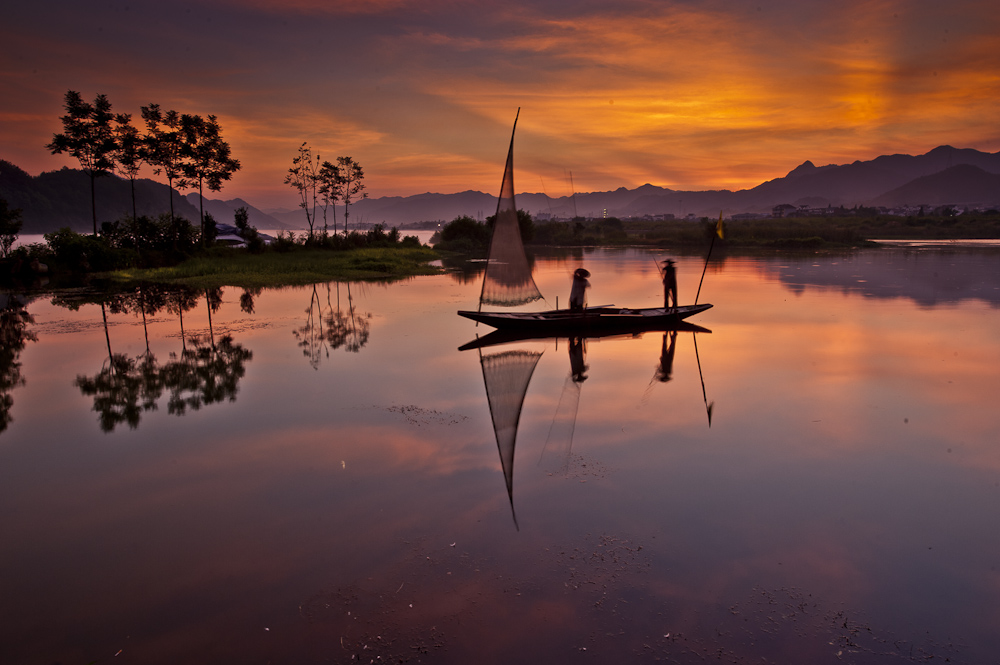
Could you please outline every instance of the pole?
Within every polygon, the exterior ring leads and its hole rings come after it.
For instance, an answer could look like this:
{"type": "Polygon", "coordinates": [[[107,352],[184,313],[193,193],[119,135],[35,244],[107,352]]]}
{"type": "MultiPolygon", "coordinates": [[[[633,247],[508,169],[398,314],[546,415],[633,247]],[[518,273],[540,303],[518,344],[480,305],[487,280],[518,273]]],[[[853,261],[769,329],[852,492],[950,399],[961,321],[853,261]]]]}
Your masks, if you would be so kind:
{"type": "Polygon", "coordinates": [[[696,306],[698,303],[698,297],[700,296],[700,292],[711,253],[713,248],[716,235],[713,233],[712,239],[709,250],[706,256],[706,259],[702,274],[700,279],[698,288],[696,293],[696,297],[694,303],[696,306]]]}

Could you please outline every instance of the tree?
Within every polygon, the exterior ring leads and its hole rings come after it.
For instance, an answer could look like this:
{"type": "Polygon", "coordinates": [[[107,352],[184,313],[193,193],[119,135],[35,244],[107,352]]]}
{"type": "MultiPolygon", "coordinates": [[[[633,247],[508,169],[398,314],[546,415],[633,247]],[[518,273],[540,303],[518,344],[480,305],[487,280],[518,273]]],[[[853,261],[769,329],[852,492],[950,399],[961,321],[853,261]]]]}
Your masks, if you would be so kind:
{"type": "Polygon", "coordinates": [[[145,161],[146,149],[145,143],[140,135],[138,130],[131,122],[132,115],[124,113],[115,115],[114,119],[116,124],[114,128],[115,148],[113,155],[116,169],[122,176],[127,177],[130,181],[133,210],[133,220],[137,217],[135,190],[135,180],[142,165],[145,161]]]}
{"type": "Polygon", "coordinates": [[[345,227],[344,232],[346,236],[349,214],[349,208],[352,198],[360,194],[361,199],[367,198],[367,192],[363,192],[365,186],[363,182],[364,174],[361,166],[350,157],[337,157],[338,167],[340,174],[339,181],[336,191],[337,198],[345,204],[345,227]]]}
{"type": "Polygon", "coordinates": [[[182,155],[181,172],[183,176],[179,183],[179,187],[187,187],[197,181],[200,205],[201,231],[205,239],[205,216],[203,204],[203,186],[207,186],[210,191],[221,191],[222,182],[230,180],[233,174],[241,168],[240,162],[232,157],[229,144],[222,139],[221,132],[216,116],[210,114],[206,120],[197,115],[185,115],[181,117],[182,155]]]}
{"type": "Polygon", "coordinates": [[[107,175],[114,166],[114,153],[116,146],[114,131],[111,124],[114,117],[111,111],[111,103],[104,94],[98,94],[93,104],[84,101],[79,92],[69,90],[65,95],[65,104],[66,114],[62,118],[64,133],[53,135],[53,140],[45,146],[54,154],[67,153],[79,160],[82,170],[90,177],[92,206],[93,234],[97,236],[97,225],[95,183],[97,177],[107,175]]]}
{"type": "Polygon", "coordinates": [[[20,209],[8,209],[8,202],[4,199],[0,197],[0,257],[5,259],[9,257],[11,249],[19,234],[23,223],[20,209]]]}
{"type": "Polygon", "coordinates": [[[141,115],[147,126],[147,131],[144,137],[146,161],[154,167],[154,174],[164,173],[168,180],[168,191],[170,198],[170,215],[174,218],[174,210],[172,194],[174,180],[182,177],[183,159],[182,155],[183,139],[181,133],[181,115],[172,110],[163,113],[158,104],[141,107],[141,115]]]}
{"type": "Polygon", "coordinates": [[[309,239],[314,235],[315,214],[317,202],[317,193],[320,168],[320,156],[317,154],[314,161],[311,150],[304,141],[298,150],[298,156],[293,159],[293,166],[289,169],[284,181],[298,191],[300,199],[299,207],[303,208],[306,213],[307,221],[309,228],[309,239]],[[312,203],[312,213],[310,213],[310,198],[312,203]]]}
{"type": "Polygon", "coordinates": [[[319,191],[323,205],[324,223],[324,235],[326,234],[327,228],[327,209],[332,208],[333,214],[334,236],[337,232],[336,215],[336,203],[339,199],[338,191],[342,178],[339,167],[328,161],[324,161],[319,171],[318,177],[319,187],[319,191]]]}

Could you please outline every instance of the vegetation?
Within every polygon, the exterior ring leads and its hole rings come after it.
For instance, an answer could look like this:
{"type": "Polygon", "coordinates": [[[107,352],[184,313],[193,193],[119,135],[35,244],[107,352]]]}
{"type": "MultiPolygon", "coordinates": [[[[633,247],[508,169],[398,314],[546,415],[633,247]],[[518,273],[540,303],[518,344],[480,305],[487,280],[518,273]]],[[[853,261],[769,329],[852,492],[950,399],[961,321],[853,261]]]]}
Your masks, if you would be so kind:
{"type": "Polygon", "coordinates": [[[61,119],[65,132],[53,135],[53,140],[45,147],[55,154],[67,153],[79,160],[82,170],[89,176],[91,183],[91,200],[93,227],[93,234],[97,236],[97,221],[95,181],[97,177],[107,175],[114,166],[113,156],[116,148],[115,133],[111,123],[115,116],[111,113],[111,104],[105,94],[98,94],[93,104],[84,101],[80,93],[70,90],[65,94],[65,106],[66,114],[61,119]]]}
{"type": "MultiPolygon", "coordinates": [[[[132,217],[136,218],[135,180],[143,163],[154,166],[154,174],[164,173],[168,181],[170,217],[175,217],[172,193],[175,181],[178,188],[192,187],[197,183],[200,199],[205,185],[212,191],[219,191],[223,181],[229,180],[234,172],[240,169],[240,162],[232,157],[230,146],[222,139],[220,126],[214,114],[207,117],[161,110],[158,104],[141,107],[142,118],[146,125],[145,136],[131,124],[131,114],[114,114],[107,96],[99,94],[93,104],[84,101],[80,93],[70,90],[65,95],[66,114],[62,118],[64,132],[55,134],[47,147],[54,154],[68,153],[80,161],[81,169],[89,176],[91,183],[91,213],[94,237],[98,232],[95,180],[115,170],[130,180],[132,199],[132,217]]],[[[206,237],[203,204],[201,213],[202,237],[206,237]]]]}
{"type": "MultiPolygon", "coordinates": [[[[489,216],[484,224],[471,217],[463,215],[456,218],[444,226],[439,233],[435,248],[441,250],[478,256],[485,256],[488,251],[492,228],[496,220],[496,215],[489,216]]],[[[535,237],[537,228],[530,214],[523,210],[518,210],[518,222],[522,240],[525,244],[531,242],[535,237]]]]}
{"type": "MultiPolygon", "coordinates": [[[[225,286],[241,286],[245,288],[258,288],[336,280],[385,280],[421,274],[435,274],[438,270],[427,264],[438,257],[434,251],[422,246],[415,236],[402,237],[397,228],[386,231],[380,224],[365,233],[352,232],[344,236],[323,237],[305,234],[297,238],[292,234],[282,234],[268,246],[264,244],[256,230],[247,224],[241,232],[248,245],[244,248],[215,247],[207,251],[192,251],[182,262],[149,267],[123,266],[120,262],[143,252],[166,252],[170,239],[163,240],[158,248],[139,249],[133,245],[135,236],[126,235],[117,252],[98,258],[109,278],[121,282],[151,282],[177,284],[206,288],[225,286]]],[[[60,257],[59,265],[79,265],[78,255],[89,250],[93,253],[96,248],[91,245],[70,254],[63,244],[65,258],[60,257]]],[[[187,247],[197,245],[197,236],[187,240],[187,247]]],[[[75,236],[78,242],[84,236],[75,236]]]]}
{"type": "Polygon", "coordinates": [[[344,232],[346,236],[349,217],[349,206],[356,197],[366,198],[363,168],[350,157],[338,157],[336,165],[329,161],[320,162],[320,155],[313,156],[311,149],[305,141],[298,149],[298,154],[294,159],[283,181],[297,191],[300,200],[299,205],[306,213],[309,238],[316,236],[315,226],[318,221],[317,208],[321,202],[324,221],[322,236],[328,234],[327,215],[328,208],[333,210],[334,236],[337,232],[336,219],[336,203],[339,201],[344,203],[344,232]]]}
{"type": "Polygon", "coordinates": [[[13,244],[17,239],[22,227],[21,209],[9,209],[6,199],[0,198],[0,258],[5,259],[9,258],[13,244]]]}
{"type": "Polygon", "coordinates": [[[425,248],[395,248],[375,247],[346,252],[330,252],[312,248],[303,248],[293,252],[269,252],[261,254],[237,253],[220,261],[218,254],[193,258],[175,266],[155,269],[117,271],[109,275],[116,281],[134,282],[139,281],[187,285],[198,288],[214,288],[222,286],[236,286],[244,288],[260,288],[334,281],[386,280],[423,274],[433,274],[438,271],[427,264],[437,256],[432,250],[425,248]]]}
{"type": "Polygon", "coordinates": [[[210,234],[206,232],[206,216],[204,212],[203,185],[211,191],[221,191],[222,181],[227,181],[242,167],[239,161],[231,157],[230,145],[222,139],[220,127],[215,115],[209,115],[207,120],[197,115],[186,115],[181,116],[182,154],[181,172],[184,177],[177,183],[182,189],[197,183],[198,189],[203,244],[210,234]]]}

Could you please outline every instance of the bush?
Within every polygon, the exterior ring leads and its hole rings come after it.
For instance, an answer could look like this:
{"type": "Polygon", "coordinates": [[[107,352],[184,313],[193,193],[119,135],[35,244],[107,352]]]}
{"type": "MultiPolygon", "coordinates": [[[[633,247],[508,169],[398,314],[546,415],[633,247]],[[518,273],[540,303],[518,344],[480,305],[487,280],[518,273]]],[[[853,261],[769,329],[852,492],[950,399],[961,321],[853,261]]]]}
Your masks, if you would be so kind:
{"type": "Polygon", "coordinates": [[[490,237],[490,230],[487,226],[468,216],[459,216],[442,228],[440,232],[440,241],[434,246],[438,249],[472,254],[477,253],[485,253],[488,249],[490,237]]]}
{"type": "Polygon", "coordinates": [[[75,272],[106,271],[130,267],[136,263],[136,254],[133,250],[114,248],[103,240],[89,235],[80,235],[67,226],[58,231],[43,235],[53,253],[54,262],[63,269],[75,272]]]}

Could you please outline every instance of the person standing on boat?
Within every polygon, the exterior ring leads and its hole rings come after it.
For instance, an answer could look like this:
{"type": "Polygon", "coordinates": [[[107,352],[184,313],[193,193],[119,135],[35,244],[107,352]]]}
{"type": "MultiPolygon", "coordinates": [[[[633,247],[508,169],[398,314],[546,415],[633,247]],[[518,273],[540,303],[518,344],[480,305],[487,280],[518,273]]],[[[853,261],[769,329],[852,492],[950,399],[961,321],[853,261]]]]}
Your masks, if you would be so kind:
{"type": "Polygon", "coordinates": [[[678,306],[676,272],[674,261],[667,259],[663,263],[662,279],[664,288],[664,309],[671,307],[670,302],[672,299],[674,309],[678,306]]]}
{"type": "Polygon", "coordinates": [[[585,307],[586,297],[586,289],[590,287],[590,283],[587,279],[590,275],[589,271],[582,268],[577,268],[574,273],[569,302],[571,311],[583,311],[585,307]]]}

